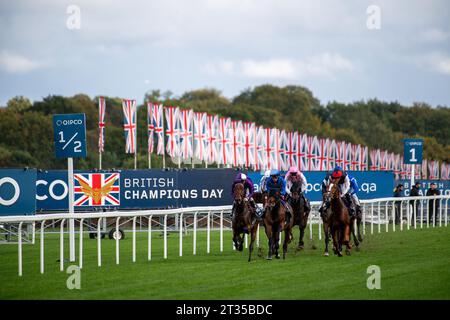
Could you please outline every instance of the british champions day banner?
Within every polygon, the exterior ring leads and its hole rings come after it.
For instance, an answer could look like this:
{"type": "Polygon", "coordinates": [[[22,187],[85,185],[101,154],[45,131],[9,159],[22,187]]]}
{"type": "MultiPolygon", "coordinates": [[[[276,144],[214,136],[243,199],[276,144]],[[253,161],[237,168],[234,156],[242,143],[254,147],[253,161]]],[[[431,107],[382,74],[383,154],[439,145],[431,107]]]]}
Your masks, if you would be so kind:
{"type": "MultiPolygon", "coordinates": [[[[182,207],[227,205],[232,202],[231,195],[231,184],[238,171],[231,169],[197,169],[188,171],[136,170],[125,170],[113,172],[74,171],[74,200],[75,210],[91,210],[96,208],[125,209],[173,208],[182,207]]],[[[67,172],[54,170],[39,172],[36,184],[36,190],[37,210],[41,211],[56,210],[68,210],[68,195],[67,172]]]]}
{"type": "Polygon", "coordinates": [[[29,215],[35,213],[36,205],[36,169],[0,169],[0,216],[15,215],[29,215]]]}

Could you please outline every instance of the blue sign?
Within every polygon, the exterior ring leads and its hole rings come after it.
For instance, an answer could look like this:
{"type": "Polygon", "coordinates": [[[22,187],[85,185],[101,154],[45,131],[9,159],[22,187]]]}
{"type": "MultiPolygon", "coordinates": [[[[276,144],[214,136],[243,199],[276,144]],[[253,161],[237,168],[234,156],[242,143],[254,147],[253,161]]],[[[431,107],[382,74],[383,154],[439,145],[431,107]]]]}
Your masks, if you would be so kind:
{"type": "MultiPolygon", "coordinates": [[[[232,203],[231,186],[238,172],[233,169],[197,169],[184,171],[180,170],[172,170],[166,171],[155,169],[151,170],[94,171],[74,171],[74,200],[75,210],[82,211],[98,208],[121,209],[140,209],[230,205],[232,203]]],[[[59,170],[39,172],[36,184],[37,211],[62,210],[68,210],[68,195],[67,172],[59,170]]],[[[391,197],[394,184],[393,172],[378,172],[364,171],[362,172],[350,172],[358,181],[360,189],[358,194],[361,199],[391,197]]],[[[312,201],[321,200],[321,183],[327,172],[304,172],[308,181],[306,196],[312,201]]],[[[259,191],[259,182],[262,175],[258,172],[247,172],[249,176],[255,184],[255,190],[259,191]]]]}
{"type": "Polygon", "coordinates": [[[421,139],[404,139],[404,154],[403,158],[404,160],[404,164],[421,164],[422,162],[423,146],[423,140],[421,139]]]}
{"type": "MultiPolygon", "coordinates": [[[[450,195],[450,180],[421,180],[415,182],[420,182],[420,186],[419,193],[420,195],[425,196],[427,191],[431,186],[431,183],[436,183],[436,186],[438,190],[439,190],[441,195],[450,195]]],[[[406,196],[404,197],[410,196],[410,192],[412,187],[410,183],[412,181],[408,180],[396,180],[394,185],[403,184],[404,187],[402,196],[406,196]]]]}
{"type": "MultiPolygon", "coordinates": [[[[112,172],[108,171],[74,171],[74,206],[77,211],[91,210],[96,208],[125,209],[175,208],[180,207],[228,205],[232,203],[231,192],[231,185],[236,174],[234,169],[199,169],[183,171],[175,170],[166,171],[154,169],[155,170],[125,170],[112,172]]],[[[38,173],[36,192],[37,206],[37,211],[62,210],[68,210],[68,194],[67,171],[51,170],[38,173]]]]}
{"type": "Polygon", "coordinates": [[[31,215],[35,213],[36,205],[36,169],[0,169],[0,216],[17,215],[31,215]]]}
{"type": "Polygon", "coordinates": [[[86,157],[86,123],[85,114],[62,114],[60,115],[53,115],[54,142],[56,157],[59,158],[75,158],[86,157]]]}
{"type": "MultiPolygon", "coordinates": [[[[371,199],[376,198],[391,197],[394,184],[394,175],[392,171],[348,171],[348,173],[354,177],[357,181],[360,189],[357,196],[361,199],[371,199]]],[[[321,186],[322,182],[326,175],[327,171],[311,171],[309,172],[303,172],[307,181],[307,188],[305,194],[310,201],[322,201],[321,186]]],[[[262,174],[258,172],[247,172],[248,176],[251,178],[255,185],[255,190],[259,190],[259,184],[262,174]]]]}

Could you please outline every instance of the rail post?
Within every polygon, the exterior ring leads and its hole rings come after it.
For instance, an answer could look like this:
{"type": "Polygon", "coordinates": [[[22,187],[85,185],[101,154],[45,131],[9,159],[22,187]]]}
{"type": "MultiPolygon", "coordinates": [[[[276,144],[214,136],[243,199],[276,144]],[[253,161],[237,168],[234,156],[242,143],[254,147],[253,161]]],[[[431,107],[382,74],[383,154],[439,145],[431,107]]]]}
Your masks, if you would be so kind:
{"type": "Polygon", "coordinates": [[[79,230],[80,228],[79,234],[80,232],[79,245],[79,268],[82,269],[83,265],[83,226],[84,218],[80,219],[80,223],[79,230]]]}
{"type": "Polygon", "coordinates": [[[103,219],[107,219],[105,218],[102,219],[101,216],[98,220],[97,225],[97,261],[98,267],[101,267],[102,263],[101,250],[101,223],[103,219]]]}
{"type": "Polygon", "coordinates": [[[44,235],[45,221],[47,220],[43,220],[41,223],[40,240],[40,273],[43,274],[44,272],[44,235]]]}
{"type": "Polygon", "coordinates": [[[22,228],[23,222],[21,222],[19,223],[18,232],[18,275],[21,276],[22,276],[22,228]]]}

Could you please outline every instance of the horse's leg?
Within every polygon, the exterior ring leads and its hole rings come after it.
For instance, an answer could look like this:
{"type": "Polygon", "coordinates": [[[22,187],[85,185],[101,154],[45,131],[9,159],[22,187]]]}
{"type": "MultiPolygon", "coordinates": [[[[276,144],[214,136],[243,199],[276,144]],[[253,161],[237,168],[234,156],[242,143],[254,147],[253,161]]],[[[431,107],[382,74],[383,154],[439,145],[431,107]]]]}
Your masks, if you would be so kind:
{"type": "Polygon", "coordinates": [[[279,251],[280,233],[280,224],[276,224],[273,229],[273,243],[275,256],[278,260],[280,258],[279,254],[278,250],[279,251]]]}
{"type": "Polygon", "coordinates": [[[258,229],[256,224],[251,227],[251,239],[249,247],[249,257],[248,262],[252,261],[251,260],[251,257],[255,240],[256,240],[256,233],[258,229]]]}
{"type": "Polygon", "coordinates": [[[358,237],[357,237],[355,229],[356,220],[354,217],[351,221],[350,230],[351,230],[350,239],[352,235],[353,236],[354,242],[356,247],[360,246],[359,245],[358,237]]]}
{"type": "Polygon", "coordinates": [[[286,255],[288,249],[288,245],[290,241],[290,237],[291,231],[292,229],[290,225],[285,228],[285,237],[283,245],[283,259],[285,259],[285,255],[286,255]]]}
{"type": "Polygon", "coordinates": [[[340,237],[339,227],[332,226],[332,233],[333,239],[334,253],[339,256],[343,256],[342,255],[340,251],[340,242],[339,235],[340,237]]]}
{"type": "Polygon", "coordinates": [[[360,213],[357,217],[357,227],[358,239],[360,243],[361,241],[362,243],[363,239],[361,231],[361,227],[362,217],[360,213]]]}
{"type": "Polygon", "coordinates": [[[325,247],[324,256],[329,256],[328,246],[329,244],[330,232],[329,228],[328,223],[324,222],[323,225],[324,234],[325,242],[325,247]]]}
{"type": "Polygon", "coordinates": [[[268,255],[267,260],[271,260],[272,258],[272,226],[265,224],[265,229],[266,235],[268,239],[268,255]]]}

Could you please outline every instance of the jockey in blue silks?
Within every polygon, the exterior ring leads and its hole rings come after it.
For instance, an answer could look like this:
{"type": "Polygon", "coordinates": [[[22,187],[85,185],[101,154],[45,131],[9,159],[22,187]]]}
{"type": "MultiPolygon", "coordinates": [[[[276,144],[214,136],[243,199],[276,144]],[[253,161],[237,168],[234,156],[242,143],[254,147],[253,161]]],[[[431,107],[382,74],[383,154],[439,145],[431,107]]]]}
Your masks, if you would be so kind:
{"type": "Polygon", "coordinates": [[[292,210],[289,204],[285,201],[286,193],[286,183],[285,179],[281,176],[279,171],[277,170],[271,170],[270,174],[270,178],[266,181],[266,190],[269,194],[270,195],[274,194],[278,194],[282,197],[281,198],[280,200],[282,205],[286,208],[287,216],[286,222],[289,223],[289,220],[292,214],[292,210]]]}

